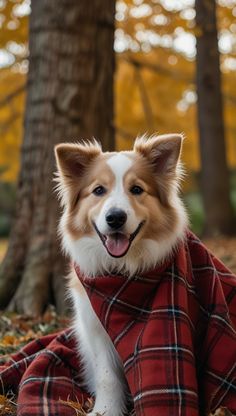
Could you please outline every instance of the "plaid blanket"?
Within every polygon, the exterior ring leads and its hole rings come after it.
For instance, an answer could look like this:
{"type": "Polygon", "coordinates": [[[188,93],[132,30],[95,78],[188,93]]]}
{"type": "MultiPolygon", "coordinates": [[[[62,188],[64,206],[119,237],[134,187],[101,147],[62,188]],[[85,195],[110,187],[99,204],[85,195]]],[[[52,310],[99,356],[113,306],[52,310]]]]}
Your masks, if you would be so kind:
{"type": "MultiPolygon", "coordinates": [[[[236,413],[236,282],[235,276],[218,260],[214,257],[192,233],[188,232],[185,241],[181,243],[171,259],[160,267],[148,273],[127,278],[123,276],[100,276],[93,279],[83,278],[83,283],[91,300],[93,307],[110,336],[123,361],[126,375],[133,399],[136,416],[194,416],[205,415],[221,406],[227,407],[232,413],[236,413]]],[[[81,400],[87,396],[82,382],[79,359],[75,355],[75,344],[72,331],[68,330],[61,334],[45,337],[30,344],[12,358],[11,362],[4,366],[0,373],[0,387],[16,389],[19,387],[18,406],[18,415],[31,416],[37,415],[64,416],[71,415],[71,409],[60,402],[59,399],[81,400]]],[[[77,267],[77,275],[81,277],[77,267]]]]}

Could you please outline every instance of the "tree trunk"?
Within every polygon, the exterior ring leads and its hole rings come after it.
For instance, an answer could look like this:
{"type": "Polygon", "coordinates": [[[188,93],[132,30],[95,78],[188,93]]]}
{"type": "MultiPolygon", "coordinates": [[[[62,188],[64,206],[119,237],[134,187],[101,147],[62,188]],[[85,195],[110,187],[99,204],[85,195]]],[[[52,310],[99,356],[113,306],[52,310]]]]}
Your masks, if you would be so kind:
{"type": "Polygon", "coordinates": [[[196,0],[195,5],[196,9],[197,39],[197,84],[198,106],[198,118],[200,137],[200,150],[202,170],[201,173],[201,185],[206,218],[206,224],[205,231],[208,235],[225,234],[231,234],[234,230],[235,224],[232,206],[230,200],[229,172],[227,166],[226,155],[221,84],[220,61],[218,46],[216,14],[216,4],[214,0],[196,0]]]}
{"type": "Polygon", "coordinates": [[[66,272],[66,262],[60,251],[56,230],[59,216],[59,210],[52,182],[55,166],[53,150],[56,143],[67,141],[75,141],[96,137],[101,141],[105,149],[114,150],[113,109],[113,88],[114,56],[113,49],[115,0],[109,0],[49,0],[33,0],[30,21],[29,46],[30,50],[27,99],[25,117],[25,127],[21,158],[21,169],[18,182],[16,214],[10,237],[8,250],[0,270],[0,306],[23,313],[32,314],[41,314],[49,301],[55,301],[59,312],[63,312],[65,307],[64,298],[65,289],[63,276],[66,272]]]}

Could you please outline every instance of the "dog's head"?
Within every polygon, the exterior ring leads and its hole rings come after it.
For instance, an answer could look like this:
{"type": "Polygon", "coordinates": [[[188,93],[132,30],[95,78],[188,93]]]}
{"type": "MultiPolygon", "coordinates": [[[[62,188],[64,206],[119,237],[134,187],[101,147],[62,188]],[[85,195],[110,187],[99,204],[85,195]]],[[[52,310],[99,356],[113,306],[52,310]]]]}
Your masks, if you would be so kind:
{"type": "Polygon", "coordinates": [[[64,247],[74,261],[78,263],[82,271],[89,275],[117,270],[132,273],[154,266],[168,255],[184,232],[187,220],[183,206],[177,194],[181,170],[179,159],[182,145],[182,136],[175,134],[148,138],[143,137],[136,140],[132,151],[103,153],[99,144],[95,141],[87,143],[57,145],[55,150],[58,169],[58,186],[59,194],[64,210],[60,225],[60,231],[64,247]]]}

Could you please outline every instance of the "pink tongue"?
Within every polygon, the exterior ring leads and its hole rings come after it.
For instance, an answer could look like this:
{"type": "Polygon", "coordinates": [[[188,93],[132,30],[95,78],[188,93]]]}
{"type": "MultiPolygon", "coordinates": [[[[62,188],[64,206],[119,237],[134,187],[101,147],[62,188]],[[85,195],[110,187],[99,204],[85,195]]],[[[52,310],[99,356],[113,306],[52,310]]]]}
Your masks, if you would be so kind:
{"type": "Polygon", "coordinates": [[[117,257],[124,255],[127,250],[129,247],[129,240],[125,235],[120,233],[116,233],[107,237],[105,243],[107,249],[110,255],[117,257]]]}

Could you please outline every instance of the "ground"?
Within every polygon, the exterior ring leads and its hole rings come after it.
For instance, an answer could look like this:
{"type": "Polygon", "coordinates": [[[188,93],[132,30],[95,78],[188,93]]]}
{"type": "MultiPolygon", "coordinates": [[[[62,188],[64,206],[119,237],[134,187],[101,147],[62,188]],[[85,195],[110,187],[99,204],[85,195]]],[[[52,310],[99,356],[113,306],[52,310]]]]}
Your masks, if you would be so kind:
{"type": "MultiPolygon", "coordinates": [[[[46,334],[58,331],[68,325],[68,319],[57,316],[54,309],[50,307],[41,318],[31,318],[24,316],[4,313],[0,313],[0,353],[1,361],[7,360],[10,354],[32,340],[46,334]]],[[[236,274],[236,238],[217,237],[219,238],[204,240],[204,242],[209,249],[218,257],[236,274]]],[[[16,407],[14,395],[10,394],[6,396],[0,396],[0,416],[16,416],[16,407]]],[[[79,403],[71,402],[68,399],[67,403],[70,408],[73,409],[75,416],[86,416],[86,410],[92,406],[92,400],[86,404],[87,408],[84,410],[79,403]]],[[[0,240],[0,262],[3,257],[7,246],[7,240],[0,240]]],[[[221,408],[213,415],[208,416],[231,416],[231,413],[226,409],[221,408]]]]}

